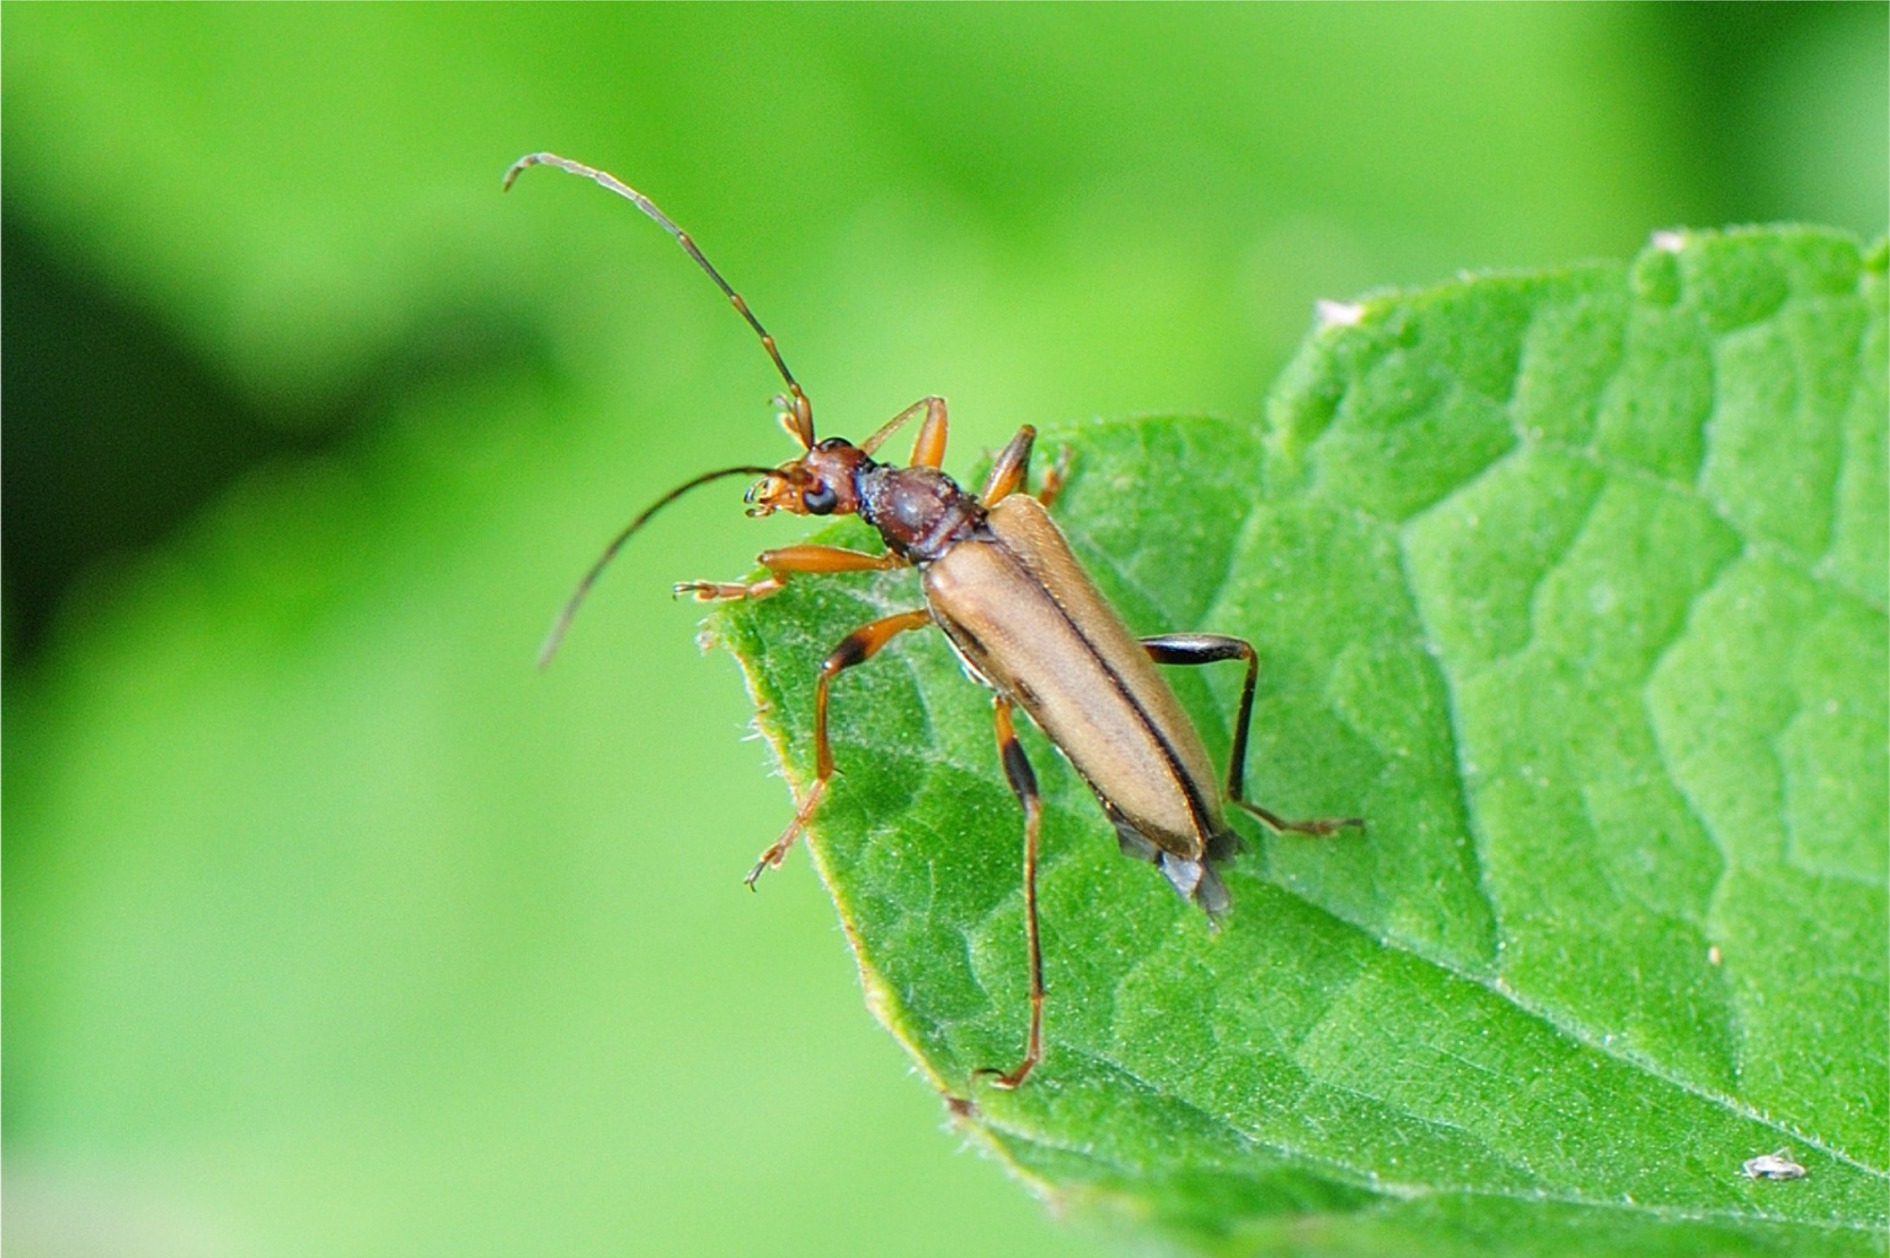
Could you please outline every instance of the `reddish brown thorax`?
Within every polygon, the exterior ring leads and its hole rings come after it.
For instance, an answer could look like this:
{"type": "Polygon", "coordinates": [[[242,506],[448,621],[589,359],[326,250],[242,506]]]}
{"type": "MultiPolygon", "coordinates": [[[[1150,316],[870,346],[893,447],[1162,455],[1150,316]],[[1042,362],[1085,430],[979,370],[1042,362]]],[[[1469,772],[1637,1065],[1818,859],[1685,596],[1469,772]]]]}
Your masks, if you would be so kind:
{"type": "Polygon", "coordinates": [[[761,516],[780,510],[803,515],[856,514],[879,532],[889,549],[921,566],[936,559],[958,541],[982,529],[986,512],[977,499],[939,469],[921,466],[901,468],[881,464],[842,437],[821,440],[803,456],[777,468],[751,488],[746,497],[752,515],[761,516]]]}

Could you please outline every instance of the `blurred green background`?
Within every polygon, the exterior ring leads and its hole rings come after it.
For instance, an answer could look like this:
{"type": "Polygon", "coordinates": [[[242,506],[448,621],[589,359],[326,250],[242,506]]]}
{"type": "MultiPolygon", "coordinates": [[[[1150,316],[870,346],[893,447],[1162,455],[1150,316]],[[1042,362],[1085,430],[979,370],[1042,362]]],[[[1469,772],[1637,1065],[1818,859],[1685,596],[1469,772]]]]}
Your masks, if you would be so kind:
{"type": "Polygon", "coordinates": [[[812,394],[824,432],[860,436],[925,391],[950,396],[957,469],[1025,422],[1156,411],[1252,416],[1319,299],[1478,269],[1630,255],[1655,227],[1801,218],[1878,236],[1886,224],[1886,6],[1131,7],[92,7],[12,5],[4,10],[5,1197],[9,1255],[1096,1253],[948,1131],[942,1107],[862,1008],[843,939],[803,857],[748,897],[738,879],[787,816],[729,660],[700,657],[671,579],[733,576],[796,524],[741,520],[735,482],[677,509],[621,560],[548,675],[529,667],[541,631],[594,551],[636,507],[695,470],[789,455],[765,401],[778,384],[750,336],[675,247],[627,206],[568,176],[534,171],[502,199],[498,176],[518,154],[544,147],[609,167],[660,200],[752,301],[812,394]]]}

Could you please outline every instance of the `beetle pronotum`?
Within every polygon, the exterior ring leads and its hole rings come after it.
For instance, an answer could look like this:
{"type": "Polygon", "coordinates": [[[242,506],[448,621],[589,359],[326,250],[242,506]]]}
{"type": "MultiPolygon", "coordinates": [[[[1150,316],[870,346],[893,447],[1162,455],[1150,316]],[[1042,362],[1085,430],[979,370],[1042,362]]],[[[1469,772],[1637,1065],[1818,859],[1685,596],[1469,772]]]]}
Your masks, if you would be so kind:
{"type": "Polygon", "coordinates": [[[1085,780],[1117,832],[1122,852],[1155,863],[1179,893],[1214,918],[1231,903],[1215,868],[1239,849],[1202,739],[1155,665],[1243,660],[1246,668],[1223,798],[1280,831],[1327,836],[1359,819],[1286,820],[1243,797],[1244,762],[1257,678],[1257,654],[1243,638],[1199,632],[1134,637],[1082,568],[1047,512],[1062,482],[1061,466],[1051,470],[1034,498],[1025,489],[1036,430],[1025,425],[996,458],[979,494],[969,494],[940,470],[946,447],[947,411],[943,399],[929,396],[906,408],[857,446],[840,437],[816,440],[810,401],[762,324],[688,236],[649,199],[607,172],[546,152],[521,157],[504,176],[505,189],[528,167],[545,164],[587,178],[628,200],[672,235],[751,326],[787,387],[780,420],[803,453],[776,467],[742,465],[701,474],[674,488],[633,519],[604,549],[561,612],[540,656],[548,661],[590,588],[616,553],[658,510],[698,486],[733,475],[759,476],[745,496],[749,514],[856,515],[880,533],[887,549],[879,555],[813,543],[762,551],[757,561],[768,575],[746,582],[684,582],[674,588],[705,601],[764,598],[795,576],[917,567],[926,607],[878,619],[849,633],[825,659],[815,689],[815,776],[785,830],[747,875],[748,885],[779,864],[818,808],[836,768],[828,739],[828,695],[834,676],[871,658],[900,633],[936,624],[971,674],[994,692],[994,724],[1002,766],[1024,813],[1023,885],[1031,1010],[1024,1058],[1011,1071],[984,1070],[1000,1088],[1018,1087],[1041,1059],[1044,992],[1036,888],[1042,806],[1033,770],[1014,731],[1013,710],[1022,707],[1085,780]],[[921,421],[908,467],[881,464],[872,456],[898,429],[916,418],[921,421]]]}

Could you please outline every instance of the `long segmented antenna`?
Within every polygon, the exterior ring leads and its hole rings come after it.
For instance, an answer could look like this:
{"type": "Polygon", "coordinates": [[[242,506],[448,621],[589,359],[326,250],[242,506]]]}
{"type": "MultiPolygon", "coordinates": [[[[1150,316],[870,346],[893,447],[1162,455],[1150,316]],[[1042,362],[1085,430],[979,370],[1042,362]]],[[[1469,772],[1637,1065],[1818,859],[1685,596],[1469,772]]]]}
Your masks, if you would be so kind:
{"type": "Polygon", "coordinates": [[[671,490],[633,519],[607,546],[582,579],[556,619],[540,650],[537,663],[541,669],[547,666],[564,638],[580,606],[604,570],[633,535],[659,510],[691,490],[712,481],[736,475],[766,476],[774,472],[773,468],[743,465],[712,471],[695,477],[671,490]]]}
{"type": "Polygon", "coordinates": [[[629,201],[668,232],[714,282],[753,329],[789,389],[791,411],[783,417],[792,435],[808,450],[814,445],[814,430],[809,399],[788,368],[773,339],[742,298],[696,246],[691,237],[646,196],[605,171],[547,152],[523,155],[506,171],[501,188],[508,191],[520,173],[531,166],[546,165],[589,179],[629,201]]]}

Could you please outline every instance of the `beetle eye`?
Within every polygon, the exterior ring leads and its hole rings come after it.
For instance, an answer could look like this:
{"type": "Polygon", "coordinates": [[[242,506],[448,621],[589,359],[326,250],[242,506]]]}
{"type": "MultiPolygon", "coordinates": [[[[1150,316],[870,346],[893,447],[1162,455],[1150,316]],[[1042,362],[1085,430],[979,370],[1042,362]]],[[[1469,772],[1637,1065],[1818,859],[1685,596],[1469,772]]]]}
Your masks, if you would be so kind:
{"type": "Polygon", "coordinates": [[[808,513],[815,515],[829,515],[837,506],[837,493],[834,488],[823,482],[813,489],[802,494],[802,505],[808,513]]]}

